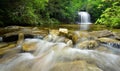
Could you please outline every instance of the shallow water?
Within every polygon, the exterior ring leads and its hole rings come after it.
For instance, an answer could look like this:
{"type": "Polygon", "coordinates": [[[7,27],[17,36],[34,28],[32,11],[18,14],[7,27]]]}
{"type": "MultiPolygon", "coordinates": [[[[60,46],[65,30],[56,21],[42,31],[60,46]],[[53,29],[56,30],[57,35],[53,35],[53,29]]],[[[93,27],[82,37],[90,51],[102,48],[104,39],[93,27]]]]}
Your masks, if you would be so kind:
{"type": "MultiPolygon", "coordinates": [[[[120,71],[120,53],[119,49],[117,49],[107,45],[103,45],[106,46],[111,50],[111,53],[108,53],[95,50],[82,49],[78,49],[75,45],[71,46],[64,42],[57,42],[54,40],[50,40],[48,41],[40,38],[34,37],[36,38],[28,38],[21,41],[23,42],[21,42],[14,47],[16,48],[13,48],[9,49],[7,53],[0,58],[0,71],[51,71],[52,67],[53,69],[55,65],[56,64],[60,62],[68,62],[84,60],[89,64],[93,64],[103,71],[120,71]],[[23,51],[22,48],[23,44],[21,43],[29,44],[33,44],[34,42],[34,48],[36,48],[37,49],[31,52],[23,51]]],[[[61,25],[57,27],[66,28],[71,31],[80,30],[80,29],[79,25],[61,25]]],[[[101,27],[101,28],[97,26],[98,27],[91,28],[88,30],[87,31],[99,30],[103,30],[108,29],[102,26],[101,27]]],[[[119,33],[119,29],[117,29],[118,34],[119,33]]],[[[61,38],[64,39],[64,38],[65,37],[61,38]]],[[[54,38],[56,37],[51,37],[54,38]]],[[[92,25],[91,27],[93,27],[92,25]]],[[[56,28],[55,26],[54,28],[56,28]]],[[[108,30],[110,30],[109,28],[108,30]]],[[[112,31],[114,31],[113,29],[112,31]]],[[[29,45],[28,47],[30,47],[29,45]]],[[[62,70],[64,71],[64,69],[62,70]]],[[[116,33],[116,30],[115,31],[116,33]]]]}
{"type": "MultiPolygon", "coordinates": [[[[38,39],[27,39],[24,41],[30,43],[37,42],[36,47],[37,45],[38,49],[32,53],[22,53],[14,54],[14,55],[10,57],[11,56],[8,56],[1,58],[0,65],[0,71],[48,71],[54,67],[55,63],[59,62],[79,60],[84,60],[88,62],[89,63],[91,63],[97,65],[97,67],[98,67],[104,71],[119,71],[120,69],[120,57],[119,55],[111,54],[106,53],[97,51],[95,50],[83,50],[75,48],[71,48],[69,47],[64,43],[57,43],[49,42],[44,40],[38,39]],[[5,61],[3,60],[6,59],[5,61]]],[[[20,50],[19,48],[18,50],[20,50]]]]}

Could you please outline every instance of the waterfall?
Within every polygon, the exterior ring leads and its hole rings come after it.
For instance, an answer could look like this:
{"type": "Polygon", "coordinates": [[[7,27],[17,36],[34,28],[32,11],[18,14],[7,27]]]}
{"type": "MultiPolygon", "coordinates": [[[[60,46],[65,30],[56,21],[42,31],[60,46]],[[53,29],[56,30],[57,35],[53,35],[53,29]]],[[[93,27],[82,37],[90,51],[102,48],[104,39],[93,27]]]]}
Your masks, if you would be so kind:
{"type": "Polygon", "coordinates": [[[90,14],[88,12],[80,11],[82,12],[78,12],[78,22],[76,23],[80,24],[80,30],[88,30],[91,23],[90,18],[90,14]]]}

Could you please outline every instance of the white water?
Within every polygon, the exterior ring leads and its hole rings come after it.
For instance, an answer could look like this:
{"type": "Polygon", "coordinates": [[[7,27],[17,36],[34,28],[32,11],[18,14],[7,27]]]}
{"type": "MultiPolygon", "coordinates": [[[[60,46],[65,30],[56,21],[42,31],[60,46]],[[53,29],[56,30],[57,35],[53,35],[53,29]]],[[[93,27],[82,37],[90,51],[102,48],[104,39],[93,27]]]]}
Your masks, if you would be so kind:
{"type": "Polygon", "coordinates": [[[78,12],[78,17],[79,15],[78,19],[79,17],[78,24],[80,24],[80,30],[88,30],[91,23],[90,18],[90,14],[87,12],[85,12],[81,11],[83,12],[78,12]]]}
{"type": "MultiPolygon", "coordinates": [[[[37,48],[37,50],[35,52],[31,53],[17,53],[17,54],[6,57],[4,57],[1,59],[0,60],[0,71],[50,71],[51,68],[55,66],[53,65],[58,62],[65,61],[82,60],[86,60],[88,62],[92,63],[96,65],[104,71],[120,71],[120,56],[113,54],[111,54],[100,52],[93,50],[83,50],[74,48],[67,46],[67,44],[60,42],[57,43],[53,42],[49,42],[44,40],[36,39],[27,39],[23,42],[34,43],[32,42],[37,42],[36,46],[37,48]]],[[[20,50],[19,47],[18,50],[20,50]]]]}
{"type": "Polygon", "coordinates": [[[0,43],[3,39],[2,36],[1,38],[0,36],[0,43]]]}

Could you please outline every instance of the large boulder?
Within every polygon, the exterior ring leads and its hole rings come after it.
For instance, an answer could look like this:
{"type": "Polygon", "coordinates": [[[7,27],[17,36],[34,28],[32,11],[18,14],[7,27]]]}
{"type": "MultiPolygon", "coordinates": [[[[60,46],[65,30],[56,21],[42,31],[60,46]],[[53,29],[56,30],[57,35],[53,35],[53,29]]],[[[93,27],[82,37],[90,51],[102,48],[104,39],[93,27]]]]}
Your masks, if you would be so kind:
{"type": "Polygon", "coordinates": [[[103,38],[98,38],[97,40],[102,43],[119,43],[120,41],[113,39],[112,38],[102,37],[103,38]]]}
{"type": "Polygon", "coordinates": [[[84,41],[89,39],[90,37],[89,33],[85,31],[76,31],[72,33],[71,37],[74,43],[75,45],[75,43],[84,41]]]}
{"type": "Polygon", "coordinates": [[[35,41],[31,41],[25,40],[25,42],[23,42],[22,46],[22,50],[27,52],[34,51],[38,48],[37,43],[39,42],[35,41]]]}
{"type": "Polygon", "coordinates": [[[77,43],[76,48],[85,49],[93,49],[97,48],[99,44],[98,43],[97,41],[93,40],[86,40],[88,41],[84,41],[80,43],[77,43]]]}
{"type": "Polygon", "coordinates": [[[111,31],[107,30],[104,30],[100,31],[95,31],[89,32],[90,35],[96,37],[109,37],[113,36],[113,33],[111,31]]]}

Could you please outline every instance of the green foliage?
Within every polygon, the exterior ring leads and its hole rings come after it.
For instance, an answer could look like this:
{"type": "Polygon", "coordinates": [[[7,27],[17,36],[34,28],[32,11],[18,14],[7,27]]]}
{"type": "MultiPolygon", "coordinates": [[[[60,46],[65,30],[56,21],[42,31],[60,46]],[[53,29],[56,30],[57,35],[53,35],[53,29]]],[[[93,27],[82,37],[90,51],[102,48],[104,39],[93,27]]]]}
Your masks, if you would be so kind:
{"type": "Polygon", "coordinates": [[[91,17],[91,21],[94,23],[100,16],[104,9],[100,8],[99,7],[102,2],[101,0],[88,0],[86,7],[86,11],[90,13],[91,17]]]}
{"type": "Polygon", "coordinates": [[[45,0],[18,0],[20,1],[16,0],[11,0],[13,1],[7,0],[3,0],[5,1],[1,1],[2,9],[4,11],[3,15],[4,17],[5,15],[4,20],[8,20],[3,22],[6,23],[8,25],[15,24],[20,25],[24,25],[28,24],[33,25],[37,25],[41,22],[39,20],[41,19],[41,15],[39,14],[40,10],[44,10],[45,6],[45,4],[49,1],[45,0]]]}
{"type": "Polygon", "coordinates": [[[0,26],[3,25],[36,25],[55,25],[61,23],[75,23],[76,20],[75,20],[77,16],[77,12],[82,10],[86,11],[90,13],[92,19],[91,19],[93,23],[97,20],[97,23],[104,24],[111,27],[115,27],[119,25],[119,21],[118,20],[120,10],[119,7],[120,2],[115,0],[0,0],[0,19],[0,26]],[[116,15],[117,13],[118,15],[116,15]]]}
{"type": "Polygon", "coordinates": [[[54,18],[58,20],[59,21],[66,23],[70,23],[75,21],[76,13],[81,6],[81,1],[77,0],[49,0],[48,7],[47,5],[47,10],[49,14],[50,18],[54,18]]]}
{"type": "Polygon", "coordinates": [[[98,24],[103,24],[110,27],[120,28],[120,19],[119,21],[120,15],[120,2],[112,2],[112,3],[111,7],[107,8],[96,22],[98,24]]]}

